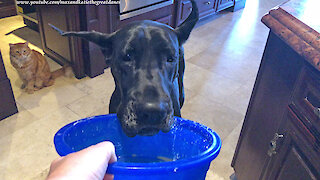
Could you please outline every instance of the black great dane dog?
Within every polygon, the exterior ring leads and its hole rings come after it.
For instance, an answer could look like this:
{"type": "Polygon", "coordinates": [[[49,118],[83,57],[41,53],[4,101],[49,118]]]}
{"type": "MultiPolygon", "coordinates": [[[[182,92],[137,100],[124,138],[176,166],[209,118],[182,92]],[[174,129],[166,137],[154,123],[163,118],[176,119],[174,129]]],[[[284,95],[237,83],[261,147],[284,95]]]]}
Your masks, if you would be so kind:
{"type": "Polygon", "coordinates": [[[183,79],[185,64],[182,44],[187,40],[199,17],[196,3],[192,0],[192,10],[189,16],[178,28],[174,29],[164,24],[148,20],[133,22],[111,34],[105,34],[97,32],[65,32],[51,25],[49,25],[55,29],[63,36],[75,36],[83,38],[100,46],[110,65],[112,74],[115,82],[115,89],[110,100],[109,113],[116,113],[119,120],[126,135],[132,137],[136,135],[153,135],[160,131],[167,132],[169,131],[173,122],[173,116],[181,116],[180,110],[184,102],[184,96],[183,79]]]}

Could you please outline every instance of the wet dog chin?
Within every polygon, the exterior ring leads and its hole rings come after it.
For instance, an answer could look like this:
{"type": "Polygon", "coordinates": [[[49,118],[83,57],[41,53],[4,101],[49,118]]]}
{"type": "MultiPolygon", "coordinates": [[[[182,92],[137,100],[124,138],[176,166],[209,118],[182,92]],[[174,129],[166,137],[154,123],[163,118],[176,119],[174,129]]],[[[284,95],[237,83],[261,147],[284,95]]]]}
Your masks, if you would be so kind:
{"type": "Polygon", "coordinates": [[[135,137],[136,135],[145,136],[151,136],[155,135],[161,131],[165,133],[169,132],[170,130],[170,128],[161,129],[157,128],[153,128],[152,127],[148,128],[143,128],[138,130],[132,129],[127,129],[123,128],[123,129],[125,133],[128,137],[135,137]]]}
{"type": "Polygon", "coordinates": [[[171,129],[173,122],[173,118],[168,121],[169,123],[165,125],[163,125],[159,127],[154,127],[156,126],[150,127],[136,127],[122,126],[122,128],[125,133],[128,137],[135,137],[136,135],[147,136],[152,136],[160,132],[161,131],[165,133],[169,132],[171,129]]]}

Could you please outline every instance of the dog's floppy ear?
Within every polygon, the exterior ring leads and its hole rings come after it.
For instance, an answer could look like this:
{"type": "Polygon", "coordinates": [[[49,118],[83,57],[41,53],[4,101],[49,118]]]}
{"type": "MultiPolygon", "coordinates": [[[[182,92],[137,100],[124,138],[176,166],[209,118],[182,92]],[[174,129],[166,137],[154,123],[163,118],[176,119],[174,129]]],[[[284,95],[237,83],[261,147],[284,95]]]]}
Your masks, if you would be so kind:
{"type": "Polygon", "coordinates": [[[106,34],[98,32],[92,31],[91,32],[87,31],[73,32],[74,31],[66,32],[65,32],[51,24],[47,24],[50,26],[60,34],[60,35],[65,36],[73,36],[80,37],[87,40],[92,42],[98,45],[102,48],[109,49],[107,48],[111,48],[112,42],[111,43],[111,38],[113,34],[106,34]]]}
{"type": "Polygon", "coordinates": [[[192,6],[192,10],[190,14],[186,20],[178,27],[175,30],[176,33],[178,38],[179,44],[182,45],[188,38],[192,30],[199,19],[199,15],[198,8],[195,1],[193,0],[191,0],[192,6]]]}

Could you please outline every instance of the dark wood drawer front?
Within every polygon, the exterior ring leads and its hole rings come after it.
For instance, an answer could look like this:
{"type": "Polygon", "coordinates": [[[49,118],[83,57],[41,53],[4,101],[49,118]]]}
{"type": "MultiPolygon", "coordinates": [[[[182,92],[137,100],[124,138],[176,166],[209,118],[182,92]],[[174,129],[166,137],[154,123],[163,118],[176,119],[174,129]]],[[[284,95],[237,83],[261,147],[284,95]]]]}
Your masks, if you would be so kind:
{"type": "Polygon", "coordinates": [[[301,121],[289,107],[286,118],[286,120],[283,125],[279,130],[279,134],[281,134],[284,136],[276,141],[277,145],[275,151],[277,152],[273,154],[270,164],[268,164],[267,173],[262,179],[267,180],[315,180],[319,179],[319,153],[314,146],[316,141],[314,136],[301,121]]]}
{"type": "Polygon", "coordinates": [[[49,23],[63,30],[68,31],[80,31],[80,20],[76,19],[79,17],[79,6],[74,5],[66,6],[51,5],[49,6],[36,6],[39,23],[39,29],[42,43],[42,47],[45,54],[56,61],[61,65],[66,64],[70,64],[72,67],[76,77],[80,78],[84,77],[83,56],[82,43],[82,39],[74,37],[64,37],[50,27],[48,24],[49,23]]]}
{"type": "Polygon", "coordinates": [[[296,145],[301,147],[300,148],[301,152],[308,161],[312,166],[311,170],[313,170],[313,174],[319,179],[320,174],[320,166],[319,162],[320,160],[319,137],[318,137],[308,130],[308,129],[290,108],[289,109],[289,115],[288,113],[289,122],[287,122],[290,127],[288,132],[292,138],[295,142],[296,145]]]}
{"type": "MultiPolygon", "coordinates": [[[[208,15],[213,14],[215,13],[216,5],[216,1],[214,0],[196,0],[197,5],[199,10],[199,15],[200,19],[208,15]]],[[[190,1],[191,0],[182,0],[178,11],[177,20],[177,25],[179,25],[187,18],[190,13],[192,9],[192,5],[190,1]]]]}
{"type": "Polygon", "coordinates": [[[320,135],[320,77],[313,73],[309,68],[305,68],[301,74],[294,93],[293,96],[293,105],[297,112],[297,113],[301,115],[303,120],[306,124],[311,126],[311,128],[315,129],[320,135]]]}
{"type": "Polygon", "coordinates": [[[179,17],[178,22],[179,20],[178,25],[182,23],[188,16],[190,13],[192,9],[192,5],[190,1],[182,1],[181,4],[179,17]]]}
{"type": "Polygon", "coordinates": [[[234,0],[218,0],[217,7],[217,11],[221,11],[234,5],[234,0]]]}
{"type": "Polygon", "coordinates": [[[165,17],[164,17],[157,20],[156,21],[161,23],[166,24],[170,26],[172,22],[172,15],[170,15],[165,17]]]}
{"type": "Polygon", "coordinates": [[[0,121],[5,118],[9,116],[18,112],[17,105],[16,107],[15,99],[13,94],[11,85],[10,81],[7,76],[4,64],[2,59],[1,50],[0,53],[0,121]]]}
{"type": "Polygon", "coordinates": [[[0,0],[0,7],[2,7],[10,5],[15,5],[14,0],[0,0]]]}
{"type": "Polygon", "coordinates": [[[308,127],[304,124],[302,120],[297,116],[291,108],[289,108],[289,115],[288,115],[291,122],[289,123],[293,124],[300,133],[299,134],[300,138],[302,138],[305,140],[311,145],[312,149],[318,152],[320,152],[320,137],[315,133],[308,127]]]}
{"type": "Polygon", "coordinates": [[[285,160],[278,170],[277,175],[275,179],[278,180],[317,180],[315,176],[309,168],[302,155],[300,154],[298,149],[292,144],[293,145],[289,148],[287,152],[286,151],[287,156],[285,160]]]}
{"type": "Polygon", "coordinates": [[[203,12],[211,10],[213,10],[215,6],[215,0],[198,0],[197,2],[196,0],[200,14],[203,12]]]}
{"type": "Polygon", "coordinates": [[[16,15],[16,11],[15,2],[14,0],[0,0],[0,18],[4,17],[8,17],[11,16],[16,15]]]}

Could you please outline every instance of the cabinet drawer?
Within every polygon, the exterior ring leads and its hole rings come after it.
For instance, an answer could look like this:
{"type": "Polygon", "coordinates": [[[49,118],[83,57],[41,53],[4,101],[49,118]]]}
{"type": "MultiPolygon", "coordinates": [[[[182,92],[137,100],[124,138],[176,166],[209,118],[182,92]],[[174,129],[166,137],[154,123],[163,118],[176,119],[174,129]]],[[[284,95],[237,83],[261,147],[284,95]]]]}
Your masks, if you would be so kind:
{"type": "Polygon", "coordinates": [[[158,22],[169,25],[170,27],[172,20],[171,22],[172,16],[173,15],[168,15],[170,16],[166,16],[162,18],[155,20],[158,22]]]}
{"type": "Polygon", "coordinates": [[[198,0],[196,1],[197,3],[200,14],[206,11],[214,10],[215,6],[215,0],[198,0]]]}
{"type": "Polygon", "coordinates": [[[190,1],[182,1],[181,4],[179,18],[179,24],[183,22],[188,16],[190,13],[192,9],[192,5],[190,1]]]}
{"type": "Polygon", "coordinates": [[[300,148],[304,155],[310,162],[314,168],[315,168],[318,175],[316,176],[319,176],[320,164],[318,163],[320,160],[320,137],[312,133],[304,124],[301,120],[291,109],[292,108],[288,108],[289,112],[288,113],[289,122],[286,123],[292,128],[287,128],[290,129],[287,133],[289,133],[292,138],[293,139],[294,139],[296,145],[300,146],[302,148],[300,148]]]}
{"type": "Polygon", "coordinates": [[[320,78],[319,73],[315,72],[309,68],[305,68],[302,72],[300,77],[297,83],[295,90],[293,94],[293,109],[295,109],[296,110],[298,115],[300,114],[301,118],[307,126],[309,126],[320,134],[320,78]]]}
{"type": "MultiPolygon", "coordinates": [[[[295,136],[299,136],[299,138],[304,139],[307,143],[305,144],[309,144],[312,148],[309,149],[313,149],[315,151],[320,152],[320,137],[310,130],[296,114],[291,108],[288,108],[289,112],[288,115],[288,119],[289,117],[290,121],[289,123],[293,125],[298,132],[301,132],[298,134],[294,134],[295,136]]],[[[301,141],[299,142],[304,142],[302,141],[301,141]]]]}
{"type": "MultiPolygon", "coordinates": [[[[214,14],[215,13],[216,5],[216,0],[196,0],[197,6],[198,6],[199,14],[200,19],[208,15],[214,14]]],[[[189,1],[191,0],[182,0],[180,4],[179,5],[177,17],[177,25],[180,25],[189,15],[192,9],[192,3],[189,1]]]]}
{"type": "Polygon", "coordinates": [[[320,161],[319,150],[316,144],[316,139],[314,136],[291,109],[289,106],[287,114],[279,130],[282,137],[277,139],[274,138],[270,143],[270,148],[271,152],[273,151],[270,161],[267,165],[265,175],[259,179],[267,180],[318,180],[320,177],[319,173],[320,167],[318,162],[320,161]]]}
{"type": "Polygon", "coordinates": [[[0,7],[10,6],[11,5],[15,5],[15,1],[13,0],[0,0],[0,7]]]}
{"type": "Polygon", "coordinates": [[[218,0],[217,7],[217,11],[221,11],[234,5],[234,0],[218,0]]]}

